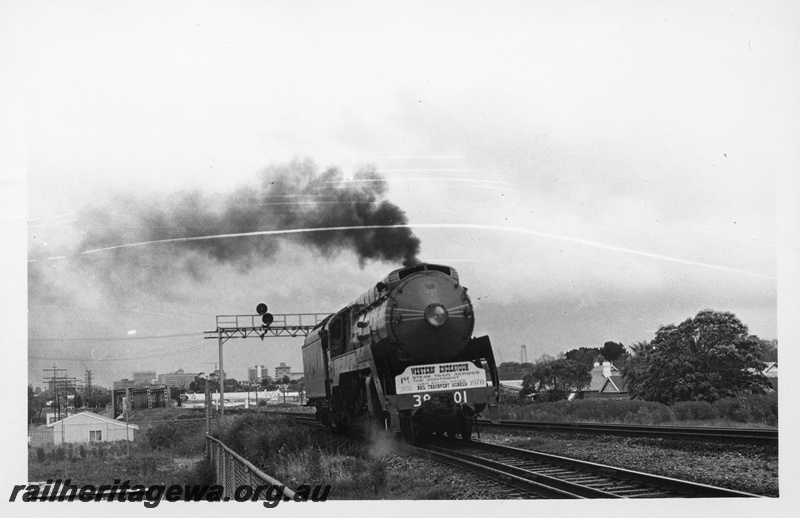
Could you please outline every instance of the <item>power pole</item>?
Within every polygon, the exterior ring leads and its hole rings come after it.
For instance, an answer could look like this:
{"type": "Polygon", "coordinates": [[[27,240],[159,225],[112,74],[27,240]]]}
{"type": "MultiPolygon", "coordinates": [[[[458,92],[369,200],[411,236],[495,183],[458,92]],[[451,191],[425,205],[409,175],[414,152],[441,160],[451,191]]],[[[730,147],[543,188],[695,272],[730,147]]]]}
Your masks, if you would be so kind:
{"type": "Polygon", "coordinates": [[[70,386],[70,381],[72,384],[73,393],[77,384],[77,379],[73,377],[65,377],[61,379],[65,380],[64,381],[64,397],[65,405],[64,403],[65,413],[65,418],[68,417],[68,405],[69,401],[68,398],[70,386]]]}
{"type": "Polygon", "coordinates": [[[86,394],[84,406],[88,408],[93,408],[93,405],[91,404],[92,386],[92,371],[87,369],[85,373],[86,383],[86,394]]]}
{"type": "Polygon", "coordinates": [[[130,458],[130,450],[129,427],[128,415],[131,407],[131,389],[126,387],[125,414],[126,438],[127,457],[130,458]]]}
{"type": "MultiPolygon", "coordinates": [[[[61,420],[61,411],[59,398],[58,391],[59,388],[57,384],[57,380],[67,379],[61,376],[57,376],[56,372],[62,371],[66,372],[67,369],[60,369],[54,364],[52,369],[42,369],[46,372],[52,371],[52,375],[49,379],[51,384],[51,388],[53,392],[54,402],[56,406],[57,416],[57,420],[61,420]]],[[[49,380],[45,377],[45,384],[49,380]]]]}

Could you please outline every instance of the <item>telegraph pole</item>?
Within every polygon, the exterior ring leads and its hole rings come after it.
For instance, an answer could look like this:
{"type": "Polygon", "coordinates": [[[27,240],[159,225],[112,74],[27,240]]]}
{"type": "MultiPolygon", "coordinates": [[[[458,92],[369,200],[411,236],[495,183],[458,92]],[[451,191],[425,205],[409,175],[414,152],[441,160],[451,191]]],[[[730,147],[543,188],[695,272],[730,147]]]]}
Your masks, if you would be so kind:
{"type": "MultiPolygon", "coordinates": [[[[58,391],[57,380],[66,379],[66,378],[61,376],[57,376],[56,373],[60,371],[66,372],[67,369],[62,369],[56,368],[56,365],[54,364],[52,369],[42,369],[46,372],[52,371],[52,376],[50,377],[53,394],[56,406],[57,414],[57,420],[61,420],[61,409],[59,400],[58,391]]],[[[45,383],[47,382],[47,378],[45,378],[45,383]]]]}
{"type": "Polygon", "coordinates": [[[92,386],[92,371],[87,369],[85,374],[86,382],[86,397],[85,401],[84,406],[88,408],[93,408],[93,405],[91,404],[92,386]]]}

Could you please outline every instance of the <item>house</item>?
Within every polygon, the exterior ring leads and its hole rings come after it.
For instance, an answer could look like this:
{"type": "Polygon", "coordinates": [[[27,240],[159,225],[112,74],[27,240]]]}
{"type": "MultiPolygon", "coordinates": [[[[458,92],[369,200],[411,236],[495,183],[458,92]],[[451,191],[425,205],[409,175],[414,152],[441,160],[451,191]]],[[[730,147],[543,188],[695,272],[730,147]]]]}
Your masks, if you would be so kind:
{"type": "Polygon", "coordinates": [[[628,397],[627,390],[623,390],[623,384],[621,374],[617,368],[611,362],[605,361],[601,364],[596,361],[591,372],[591,380],[589,386],[583,390],[579,397],[587,398],[606,398],[614,396],[623,396],[628,397]]]}
{"type": "Polygon", "coordinates": [[[523,387],[523,379],[518,380],[500,380],[499,386],[500,384],[501,393],[515,396],[519,396],[519,394],[523,387]]]}
{"type": "Polygon", "coordinates": [[[613,374],[608,377],[599,391],[599,397],[611,399],[626,399],[630,397],[627,387],[626,380],[620,375],[613,374]]]}
{"type": "Polygon", "coordinates": [[[129,424],[85,411],[55,422],[45,427],[52,429],[52,444],[59,446],[65,443],[107,442],[123,440],[133,441],[139,427],[133,424],[129,424]]]}
{"type": "Polygon", "coordinates": [[[767,377],[771,384],[772,384],[773,390],[778,391],[778,362],[766,362],[765,364],[766,366],[762,372],[763,375],[767,377]]]}

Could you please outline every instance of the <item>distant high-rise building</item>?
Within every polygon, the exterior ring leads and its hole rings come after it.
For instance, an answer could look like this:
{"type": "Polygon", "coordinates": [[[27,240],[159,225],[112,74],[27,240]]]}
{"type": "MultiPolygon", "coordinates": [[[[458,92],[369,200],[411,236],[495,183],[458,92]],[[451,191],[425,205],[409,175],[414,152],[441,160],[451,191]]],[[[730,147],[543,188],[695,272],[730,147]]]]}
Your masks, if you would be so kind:
{"type": "Polygon", "coordinates": [[[159,374],[158,377],[158,384],[173,387],[178,387],[182,388],[186,387],[193,382],[198,373],[185,373],[182,369],[178,369],[175,373],[159,374]]]}
{"type": "Polygon", "coordinates": [[[275,367],[275,379],[279,382],[283,377],[290,376],[291,372],[291,367],[286,365],[284,362],[281,362],[279,366],[275,367]]]}
{"type": "Polygon", "coordinates": [[[113,382],[113,389],[118,390],[137,387],[136,381],[124,378],[122,380],[113,382]]]}
{"type": "Polygon", "coordinates": [[[524,344],[520,346],[520,363],[528,363],[526,345],[524,344]]]}
{"type": "Polygon", "coordinates": [[[152,385],[154,380],[157,379],[157,375],[155,371],[137,371],[133,373],[133,380],[136,385],[152,385]]]}
{"type": "Polygon", "coordinates": [[[248,381],[253,383],[257,383],[261,381],[266,375],[266,369],[264,365],[256,365],[258,366],[248,368],[248,381]]]}

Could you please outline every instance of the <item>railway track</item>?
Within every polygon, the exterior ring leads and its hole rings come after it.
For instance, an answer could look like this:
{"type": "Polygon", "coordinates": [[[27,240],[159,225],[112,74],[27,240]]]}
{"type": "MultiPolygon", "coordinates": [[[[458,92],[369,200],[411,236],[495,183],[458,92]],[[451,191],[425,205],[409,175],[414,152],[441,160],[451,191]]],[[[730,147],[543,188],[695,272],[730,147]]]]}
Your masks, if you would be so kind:
{"type": "Polygon", "coordinates": [[[543,453],[474,441],[469,443],[446,443],[406,446],[411,451],[454,466],[471,471],[495,480],[499,480],[518,489],[547,498],[575,499],[586,498],[734,498],[761,497],[754,494],[701,484],[543,453]]]}
{"type": "Polygon", "coordinates": [[[764,445],[778,445],[778,430],[762,429],[727,428],[631,425],[589,423],[553,422],[540,422],[509,420],[503,420],[498,424],[493,424],[487,420],[478,420],[480,428],[522,429],[595,434],[620,435],[625,436],[698,440],[717,442],[731,442],[764,445]]]}
{"type": "MultiPolygon", "coordinates": [[[[463,469],[505,484],[513,497],[563,499],[604,498],[763,498],[759,495],[718,487],[560,456],[477,441],[440,441],[412,446],[397,442],[397,448],[405,453],[419,455],[463,469]]],[[[316,423],[314,416],[293,414],[294,418],[300,422],[312,425],[316,423]]]]}

